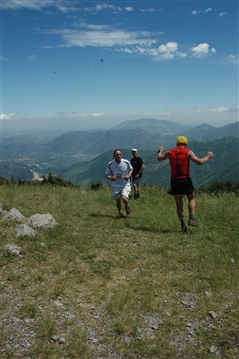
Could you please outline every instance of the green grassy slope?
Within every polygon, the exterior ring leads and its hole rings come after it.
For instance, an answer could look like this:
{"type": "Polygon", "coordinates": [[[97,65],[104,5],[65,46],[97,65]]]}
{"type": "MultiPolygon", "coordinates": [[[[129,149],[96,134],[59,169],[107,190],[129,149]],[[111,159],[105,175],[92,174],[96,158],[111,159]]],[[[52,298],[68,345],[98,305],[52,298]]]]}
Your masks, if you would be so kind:
{"type": "Polygon", "coordinates": [[[233,194],[224,194],[220,196],[201,194],[196,197],[197,204],[196,217],[200,224],[199,228],[190,228],[188,234],[181,234],[173,199],[160,187],[149,186],[143,187],[139,201],[130,201],[132,212],[127,218],[115,219],[116,209],[115,204],[110,198],[110,189],[106,187],[96,192],[62,188],[4,185],[0,187],[3,209],[17,208],[26,218],[36,213],[51,213],[59,225],[54,230],[38,231],[37,238],[16,237],[15,223],[0,221],[1,255],[1,290],[2,294],[1,313],[4,323],[1,333],[3,359],[12,357],[57,358],[75,358],[92,359],[97,357],[112,358],[174,359],[179,358],[212,358],[209,348],[214,348],[218,358],[235,359],[238,355],[238,323],[237,318],[238,300],[238,244],[239,224],[237,218],[239,207],[238,197],[233,194]],[[13,242],[20,247],[20,255],[10,253],[4,246],[13,242]],[[29,331],[30,345],[16,347],[29,331]],[[55,334],[65,339],[63,345],[50,340],[55,334]],[[19,323],[13,327],[13,319],[19,323]],[[10,339],[12,345],[6,346],[10,339]]]}

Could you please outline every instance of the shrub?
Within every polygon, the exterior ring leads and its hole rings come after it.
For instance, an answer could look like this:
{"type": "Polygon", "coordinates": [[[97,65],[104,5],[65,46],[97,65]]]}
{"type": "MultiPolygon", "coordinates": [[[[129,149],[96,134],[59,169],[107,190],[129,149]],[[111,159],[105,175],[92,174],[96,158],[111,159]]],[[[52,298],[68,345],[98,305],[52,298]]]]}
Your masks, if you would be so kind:
{"type": "Polygon", "coordinates": [[[92,182],[90,185],[89,189],[95,191],[97,191],[103,188],[104,187],[102,183],[99,181],[97,182],[92,182]]]}
{"type": "Polygon", "coordinates": [[[207,193],[212,194],[212,193],[216,194],[220,194],[224,192],[229,193],[235,193],[238,197],[239,191],[239,182],[236,183],[236,182],[229,180],[225,181],[212,181],[206,190],[207,193]]]}

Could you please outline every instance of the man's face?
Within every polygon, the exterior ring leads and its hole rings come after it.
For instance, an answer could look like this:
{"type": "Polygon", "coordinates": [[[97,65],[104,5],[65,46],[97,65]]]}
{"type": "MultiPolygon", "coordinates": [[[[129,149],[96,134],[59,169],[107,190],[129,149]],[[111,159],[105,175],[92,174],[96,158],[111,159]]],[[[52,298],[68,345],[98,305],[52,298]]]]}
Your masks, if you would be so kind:
{"type": "Polygon", "coordinates": [[[118,164],[119,163],[121,162],[122,155],[121,151],[116,151],[114,155],[115,160],[118,164]]]}
{"type": "Polygon", "coordinates": [[[132,155],[135,157],[137,157],[137,152],[136,151],[132,151],[132,155]]]}

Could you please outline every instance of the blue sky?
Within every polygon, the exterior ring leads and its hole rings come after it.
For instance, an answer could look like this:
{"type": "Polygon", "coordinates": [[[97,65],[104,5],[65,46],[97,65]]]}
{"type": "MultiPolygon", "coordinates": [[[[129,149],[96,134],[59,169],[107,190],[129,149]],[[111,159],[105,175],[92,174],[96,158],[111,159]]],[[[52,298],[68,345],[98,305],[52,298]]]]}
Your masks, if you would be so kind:
{"type": "Polygon", "coordinates": [[[121,1],[29,0],[0,0],[1,6],[1,110],[1,128],[8,128],[55,128],[67,128],[75,130],[85,130],[95,128],[110,128],[126,120],[139,119],[147,117],[190,125],[197,125],[207,123],[213,126],[221,126],[238,121],[238,1],[121,1]]]}

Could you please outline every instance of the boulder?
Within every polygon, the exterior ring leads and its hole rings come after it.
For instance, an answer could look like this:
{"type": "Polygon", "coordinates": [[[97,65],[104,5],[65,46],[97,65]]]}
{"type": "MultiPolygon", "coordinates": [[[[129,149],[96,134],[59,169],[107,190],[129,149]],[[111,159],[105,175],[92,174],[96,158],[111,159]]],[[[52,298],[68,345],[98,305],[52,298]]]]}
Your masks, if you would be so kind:
{"type": "Polygon", "coordinates": [[[35,237],[37,233],[36,231],[27,225],[25,224],[18,224],[20,225],[16,225],[16,230],[17,234],[16,235],[17,237],[26,236],[30,236],[35,237]]]}
{"type": "Polygon", "coordinates": [[[3,220],[4,221],[17,221],[21,222],[26,220],[26,216],[25,218],[17,209],[13,208],[8,212],[6,212],[8,213],[4,215],[3,220]]]}
{"type": "Polygon", "coordinates": [[[47,229],[56,227],[58,224],[51,214],[37,214],[33,215],[27,219],[27,224],[32,227],[35,228],[39,228],[44,230],[47,229]]]}

